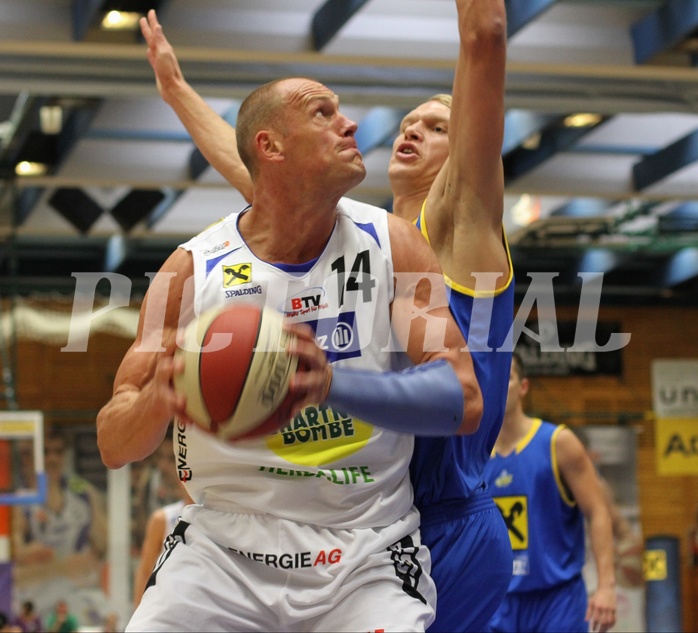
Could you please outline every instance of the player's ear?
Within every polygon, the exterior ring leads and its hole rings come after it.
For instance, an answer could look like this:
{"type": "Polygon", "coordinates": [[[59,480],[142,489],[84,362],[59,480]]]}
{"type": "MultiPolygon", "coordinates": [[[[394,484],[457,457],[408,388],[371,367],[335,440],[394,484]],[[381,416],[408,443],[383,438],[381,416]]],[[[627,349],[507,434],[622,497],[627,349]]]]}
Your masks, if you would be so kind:
{"type": "Polygon", "coordinates": [[[530,385],[529,380],[528,378],[522,378],[520,381],[521,398],[524,399],[527,394],[529,390],[530,385]]]}
{"type": "Polygon", "coordinates": [[[261,160],[274,161],[278,160],[282,157],[283,147],[280,135],[268,130],[260,130],[255,137],[255,147],[256,147],[261,160]]]}

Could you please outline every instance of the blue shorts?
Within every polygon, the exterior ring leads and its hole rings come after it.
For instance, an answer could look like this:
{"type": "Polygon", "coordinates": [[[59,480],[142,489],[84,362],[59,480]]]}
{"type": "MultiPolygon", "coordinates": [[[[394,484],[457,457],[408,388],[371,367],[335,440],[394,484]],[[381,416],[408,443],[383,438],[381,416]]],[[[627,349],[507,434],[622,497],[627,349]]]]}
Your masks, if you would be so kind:
{"type": "Polygon", "coordinates": [[[587,604],[587,595],[585,585],[581,575],[569,581],[547,590],[509,593],[486,629],[492,633],[498,632],[505,633],[512,632],[529,633],[588,633],[589,626],[585,619],[587,604]]]}
{"type": "Polygon", "coordinates": [[[505,595],[511,579],[513,564],[510,540],[506,526],[488,491],[483,487],[476,490],[467,501],[456,504],[444,504],[423,510],[421,526],[422,542],[428,545],[432,559],[432,576],[437,588],[436,618],[428,629],[429,633],[444,631],[454,633],[472,631],[482,631],[505,595]]]}

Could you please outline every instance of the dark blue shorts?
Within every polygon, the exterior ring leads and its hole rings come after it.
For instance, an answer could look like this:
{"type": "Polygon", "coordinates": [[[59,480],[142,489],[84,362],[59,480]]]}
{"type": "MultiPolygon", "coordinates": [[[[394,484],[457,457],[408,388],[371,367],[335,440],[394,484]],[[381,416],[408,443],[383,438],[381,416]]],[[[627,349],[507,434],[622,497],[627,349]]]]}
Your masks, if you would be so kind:
{"type": "Polygon", "coordinates": [[[588,633],[589,627],[585,619],[587,604],[587,592],[581,575],[565,583],[546,590],[509,593],[492,620],[486,630],[490,632],[551,633],[588,633]]]}
{"type": "Polygon", "coordinates": [[[467,501],[456,504],[443,505],[423,510],[421,527],[422,541],[430,548],[432,560],[432,575],[437,591],[436,618],[428,632],[453,632],[482,631],[502,600],[510,583],[513,566],[511,544],[506,526],[488,491],[480,487],[467,501]]]}

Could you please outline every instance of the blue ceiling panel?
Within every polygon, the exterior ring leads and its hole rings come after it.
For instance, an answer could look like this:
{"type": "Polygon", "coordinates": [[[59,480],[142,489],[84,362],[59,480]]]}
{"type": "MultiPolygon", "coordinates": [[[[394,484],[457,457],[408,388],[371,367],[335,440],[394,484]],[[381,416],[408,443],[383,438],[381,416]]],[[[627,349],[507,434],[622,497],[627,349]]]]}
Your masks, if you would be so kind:
{"type": "Polygon", "coordinates": [[[392,141],[396,135],[399,129],[401,120],[405,115],[406,111],[385,107],[374,107],[360,121],[355,137],[359,149],[363,155],[367,155],[370,151],[387,143],[392,141]]]}
{"type": "Polygon", "coordinates": [[[692,33],[698,26],[698,2],[694,0],[671,0],[660,7],[635,24],[631,30],[636,64],[643,64],[649,61],[656,55],[673,47],[692,33]]]}
{"type": "Polygon", "coordinates": [[[322,50],[325,46],[368,0],[327,0],[317,11],[314,15],[312,21],[312,32],[314,48],[316,51],[322,50]]]}
{"type": "Polygon", "coordinates": [[[670,257],[662,272],[661,284],[666,287],[676,286],[698,276],[698,248],[693,247],[689,247],[681,250],[670,257]]]}
{"type": "Polygon", "coordinates": [[[698,130],[687,135],[664,148],[652,154],[645,157],[633,165],[633,180],[635,189],[641,191],[663,179],[682,168],[698,160],[698,130]]]}
{"type": "Polygon", "coordinates": [[[541,13],[557,2],[557,0],[506,0],[507,20],[507,27],[508,37],[512,36],[535,18],[541,13]]]}

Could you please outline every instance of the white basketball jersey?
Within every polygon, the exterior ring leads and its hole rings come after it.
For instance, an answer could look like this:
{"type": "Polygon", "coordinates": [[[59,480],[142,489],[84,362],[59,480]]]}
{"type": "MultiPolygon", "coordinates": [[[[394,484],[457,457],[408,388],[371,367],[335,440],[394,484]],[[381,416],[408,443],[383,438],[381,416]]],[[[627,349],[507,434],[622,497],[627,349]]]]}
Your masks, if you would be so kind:
{"type": "MultiPolygon", "coordinates": [[[[377,527],[387,525],[404,515],[412,505],[412,491],[408,473],[414,437],[381,429],[325,405],[308,407],[277,432],[265,438],[229,445],[197,428],[176,423],[174,448],[180,476],[193,499],[209,508],[232,512],[272,514],[280,518],[338,528],[377,527]]],[[[238,213],[227,217],[182,246],[193,254],[195,282],[195,307],[197,314],[220,303],[252,302],[282,311],[289,323],[307,323],[315,330],[317,343],[325,351],[330,362],[346,367],[385,372],[398,366],[399,359],[386,351],[390,337],[390,304],[393,294],[393,270],[386,211],[344,198],[338,205],[337,221],[331,238],[320,258],[302,265],[280,265],[258,260],[237,231],[238,213]]]]}
{"type": "Polygon", "coordinates": [[[165,528],[164,532],[165,536],[169,535],[172,531],[180,518],[183,509],[186,503],[183,499],[166,505],[162,507],[163,514],[165,519],[165,528]]]}

